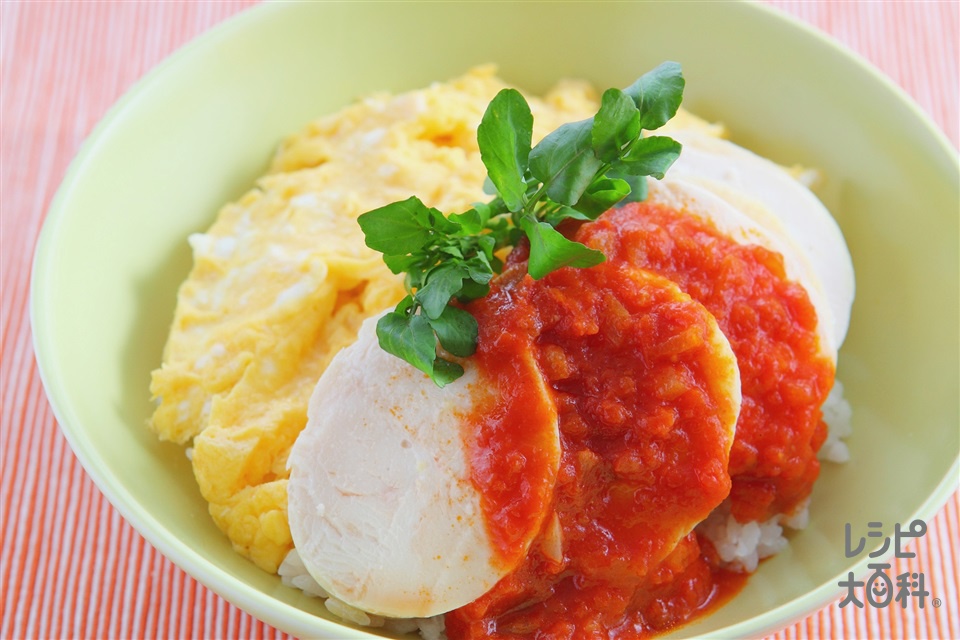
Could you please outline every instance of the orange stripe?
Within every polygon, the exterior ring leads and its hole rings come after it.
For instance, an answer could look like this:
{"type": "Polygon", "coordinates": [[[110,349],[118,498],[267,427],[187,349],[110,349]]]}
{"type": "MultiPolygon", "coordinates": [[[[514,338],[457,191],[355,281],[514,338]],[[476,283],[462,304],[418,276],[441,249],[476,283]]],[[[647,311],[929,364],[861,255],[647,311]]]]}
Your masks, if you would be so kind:
{"type": "Polygon", "coordinates": [[[81,614],[85,619],[84,633],[87,637],[102,638],[103,634],[99,629],[100,618],[104,607],[103,600],[99,595],[102,591],[102,586],[104,579],[103,549],[107,548],[107,542],[102,535],[106,530],[106,518],[109,513],[104,496],[98,492],[95,493],[91,502],[91,513],[97,523],[98,538],[94,542],[93,552],[89,557],[94,558],[95,562],[91,577],[86,586],[86,607],[81,610],[81,614]]]}
{"type": "MultiPolygon", "coordinates": [[[[34,494],[34,483],[24,482],[22,486],[23,492],[14,503],[17,507],[14,516],[10,518],[10,524],[14,539],[20,549],[30,546],[24,541],[28,538],[29,526],[25,523],[21,523],[21,515],[32,513],[32,505],[28,499],[34,494]]],[[[26,566],[33,555],[33,550],[29,553],[22,553],[17,557],[14,586],[20,593],[16,601],[16,609],[19,616],[24,616],[24,609],[28,609],[31,603],[29,598],[24,597],[23,590],[26,566]]],[[[29,465],[31,459],[30,452],[36,451],[35,442],[40,436],[40,431],[32,431],[27,435],[26,449],[21,450],[29,456],[28,466],[25,473],[30,473],[31,468],[36,470],[36,465],[29,465]]],[[[23,402],[19,412],[15,415],[17,424],[26,424],[25,419],[27,402],[23,402]]],[[[28,374],[26,379],[27,399],[29,400],[29,393],[35,382],[35,378],[28,374]]]]}
{"type": "Polygon", "coordinates": [[[164,625],[167,630],[165,633],[169,634],[173,637],[184,637],[180,629],[181,617],[189,612],[183,596],[182,584],[185,576],[175,567],[171,563],[170,570],[170,600],[167,612],[167,618],[164,619],[164,625]]]}
{"type": "Polygon", "coordinates": [[[185,637],[196,638],[201,637],[196,633],[197,622],[204,612],[202,598],[198,596],[198,583],[190,576],[184,574],[189,596],[188,595],[189,609],[193,614],[185,618],[186,628],[185,637]]]}
{"type": "MultiPolygon", "coordinates": [[[[4,400],[5,408],[9,411],[5,423],[11,432],[10,439],[14,441],[6,446],[16,453],[4,465],[3,473],[5,488],[4,548],[9,548],[9,555],[17,561],[12,563],[8,557],[4,563],[6,576],[3,581],[14,580],[11,586],[16,592],[23,583],[23,571],[27,559],[24,553],[15,551],[23,549],[25,543],[17,543],[27,535],[21,524],[21,514],[30,512],[27,502],[35,493],[34,484],[23,481],[22,473],[30,473],[31,468],[21,471],[22,458],[37,450],[34,443],[40,432],[27,423],[27,409],[30,399],[36,396],[34,392],[38,386],[32,355],[29,348],[30,334],[25,322],[21,319],[13,328],[16,332],[17,339],[12,351],[10,367],[21,371],[10,387],[12,397],[4,400]],[[6,568],[16,566],[16,570],[8,574],[6,568]]],[[[35,466],[32,470],[35,478],[37,470],[35,466]]],[[[17,609],[23,606],[18,600],[17,609]]],[[[5,356],[11,351],[4,351],[5,356]]]]}
{"type": "Polygon", "coordinates": [[[136,594],[132,599],[137,613],[136,622],[130,632],[130,637],[138,638],[143,637],[147,624],[147,608],[145,602],[145,596],[149,593],[150,589],[146,581],[138,577],[150,575],[149,567],[151,563],[150,555],[145,552],[146,542],[144,537],[137,535],[137,563],[138,571],[131,577],[136,594]]]}
{"type": "MultiPolygon", "coordinates": [[[[42,585],[40,594],[31,596],[37,601],[37,615],[39,619],[39,627],[38,636],[43,637],[52,637],[53,614],[50,597],[44,597],[54,585],[59,576],[55,573],[55,569],[59,564],[67,547],[63,542],[62,527],[54,526],[48,542],[44,539],[46,555],[49,559],[41,568],[41,574],[38,579],[38,584],[42,585]]],[[[56,446],[58,438],[54,430],[50,430],[51,436],[46,446],[50,452],[48,463],[50,470],[60,470],[62,462],[61,449],[56,446]]],[[[63,512],[61,505],[62,492],[56,491],[47,509],[47,521],[57,521],[57,515],[63,512]]],[[[38,408],[40,415],[35,419],[38,424],[48,423],[49,405],[42,399],[38,408]]]]}
{"type": "Polygon", "coordinates": [[[97,491],[92,502],[92,515],[96,518],[97,526],[97,538],[94,542],[94,551],[91,555],[96,561],[87,589],[87,606],[83,611],[83,615],[86,619],[84,630],[90,637],[101,638],[105,637],[100,627],[103,610],[110,603],[105,603],[103,598],[104,568],[106,560],[105,550],[109,548],[109,542],[106,538],[108,519],[110,511],[107,507],[105,497],[97,491]]]}
{"type": "Polygon", "coordinates": [[[102,529],[100,514],[103,509],[103,497],[99,492],[87,486],[86,491],[89,495],[86,518],[87,526],[93,528],[91,535],[86,541],[86,547],[83,552],[85,558],[89,558],[90,562],[79,562],[79,568],[81,572],[81,599],[77,609],[74,613],[78,632],[87,637],[94,637],[94,631],[91,627],[95,622],[94,614],[96,608],[101,607],[100,603],[92,600],[92,595],[99,580],[98,572],[100,565],[98,549],[98,534],[102,529]]]}
{"type": "Polygon", "coordinates": [[[70,563],[78,548],[78,536],[83,536],[83,530],[79,527],[78,506],[79,500],[76,496],[79,482],[75,480],[76,458],[68,454],[64,454],[61,437],[57,443],[57,447],[64,459],[62,477],[66,479],[67,489],[64,493],[65,504],[61,512],[63,517],[65,534],[63,543],[64,555],[61,562],[56,566],[56,575],[60,576],[52,602],[54,612],[54,620],[51,632],[52,637],[64,637],[68,634],[64,629],[66,619],[72,609],[68,604],[69,596],[72,591],[69,587],[69,582],[71,578],[70,569],[70,563]]]}
{"type": "Polygon", "coordinates": [[[862,612],[866,614],[862,616],[864,624],[865,633],[867,638],[881,638],[882,636],[877,628],[876,617],[877,609],[870,606],[865,597],[863,598],[864,606],[862,612]]]}
{"type": "Polygon", "coordinates": [[[161,569],[160,554],[154,549],[144,543],[146,563],[149,568],[146,573],[141,573],[142,578],[148,578],[149,584],[145,580],[143,601],[144,619],[142,629],[136,637],[147,638],[153,638],[158,637],[156,626],[156,615],[161,605],[159,592],[161,581],[161,569]]]}
{"type": "Polygon", "coordinates": [[[235,615],[239,620],[239,637],[251,637],[251,624],[252,620],[250,616],[240,613],[238,609],[235,615]]]}
{"type": "MultiPolygon", "coordinates": [[[[50,634],[47,629],[50,623],[49,616],[44,614],[42,607],[45,603],[44,595],[50,588],[49,583],[44,578],[44,574],[49,570],[55,547],[49,536],[44,536],[38,541],[29,582],[25,586],[24,591],[30,594],[30,598],[33,605],[32,611],[36,618],[36,633],[38,637],[46,637],[50,634]]],[[[51,516],[51,508],[55,506],[56,496],[52,497],[45,491],[40,494],[40,504],[34,507],[38,520],[30,526],[30,531],[48,531],[47,523],[56,521],[51,516]]],[[[57,436],[54,430],[44,430],[39,459],[39,466],[44,470],[42,478],[48,475],[50,470],[56,468],[53,464],[54,458],[53,445],[57,436]]],[[[42,422],[47,412],[47,404],[39,392],[33,402],[36,415],[31,422],[42,422]]]]}
{"type": "Polygon", "coordinates": [[[960,573],[960,563],[957,556],[957,541],[960,540],[958,511],[960,511],[960,493],[955,493],[952,500],[948,502],[947,507],[943,513],[943,517],[938,524],[938,533],[942,532],[942,539],[946,543],[939,547],[943,553],[943,561],[940,565],[947,567],[945,572],[946,578],[941,588],[941,598],[944,603],[953,603],[953,607],[947,611],[952,611],[952,616],[944,614],[948,623],[948,633],[943,637],[960,638],[960,612],[956,603],[960,601],[960,594],[958,594],[958,573],[960,573]]]}
{"type": "Polygon", "coordinates": [[[164,570],[161,585],[161,591],[163,608],[158,611],[156,633],[155,638],[166,637],[176,637],[168,627],[172,618],[171,612],[174,605],[173,600],[174,570],[172,564],[164,558],[163,563],[164,570]]]}
{"type": "MultiPolygon", "coordinates": [[[[931,585],[935,579],[936,571],[933,551],[930,547],[931,532],[933,519],[927,522],[927,535],[917,540],[917,566],[916,571],[911,570],[911,573],[924,573],[925,587],[929,592],[931,585]]],[[[928,636],[941,637],[937,615],[931,603],[932,595],[926,599],[925,608],[921,610],[918,603],[912,603],[915,615],[919,618],[923,618],[928,636]],[[924,615],[925,609],[930,609],[929,615],[924,615]]]]}
{"type": "MultiPolygon", "coordinates": [[[[935,535],[929,535],[924,542],[930,562],[929,563],[930,571],[927,575],[927,588],[931,593],[927,606],[930,610],[928,615],[932,620],[931,634],[940,638],[947,637],[948,627],[944,615],[950,606],[937,608],[932,606],[932,599],[938,597],[942,598],[945,581],[942,561],[943,555],[934,543],[935,535]]],[[[935,531],[942,519],[943,512],[935,519],[930,527],[931,531],[935,531]]]]}
{"type": "Polygon", "coordinates": [[[86,486],[88,481],[84,479],[83,505],[84,507],[80,517],[83,524],[83,535],[82,544],[79,549],[74,568],[77,575],[77,582],[75,586],[75,596],[73,601],[70,634],[74,637],[88,634],[84,627],[85,623],[82,612],[86,611],[89,605],[90,584],[92,580],[92,574],[89,564],[83,562],[83,558],[90,558],[96,561],[96,557],[91,546],[91,539],[96,536],[96,523],[93,505],[97,495],[86,486]]]}
{"type": "Polygon", "coordinates": [[[161,637],[161,620],[167,608],[167,595],[166,586],[167,582],[166,571],[166,560],[159,552],[151,548],[154,555],[154,575],[156,576],[154,598],[151,603],[148,619],[148,625],[144,633],[144,638],[157,638],[161,637]]]}
{"type": "Polygon", "coordinates": [[[123,588],[123,568],[126,564],[130,555],[129,538],[129,528],[122,520],[116,510],[111,510],[111,532],[116,541],[111,545],[115,550],[115,555],[111,555],[113,568],[109,572],[109,593],[108,600],[112,605],[109,610],[110,614],[104,622],[106,630],[105,637],[113,638],[121,637],[119,627],[124,613],[122,605],[124,595],[123,588]]]}

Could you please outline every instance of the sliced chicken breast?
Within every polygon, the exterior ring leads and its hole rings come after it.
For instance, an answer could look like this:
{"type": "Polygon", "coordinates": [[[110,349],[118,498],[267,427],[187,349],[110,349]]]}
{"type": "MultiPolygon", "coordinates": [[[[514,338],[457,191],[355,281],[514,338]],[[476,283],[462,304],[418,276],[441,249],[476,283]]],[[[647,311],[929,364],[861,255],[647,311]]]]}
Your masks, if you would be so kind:
{"type": "Polygon", "coordinates": [[[308,424],[295,443],[289,459],[288,513],[295,546],[310,574],[332,595],[367,612],[396,617],[425,617],[448,611],[480,597],[521,561],[541,526],[555,482],[560,456],[556,411],[531,354],[520,362],[524,383],[532,387],[524,397],[536,399],[520,450],[535,450],[523,472],[530,489],[513,506],[535,512],[521,531],[512,532],[514,546],[505,553],[488,521],[489,505],[471,477],[471,433],[480,413],[501,390],[484,378],[471,358],[464,362],[465,376],[440,390],[425,374],[379,348],[374,317],[364,322],[356,343],[338,354],[318,382],[310,402],[308,424]]]}
{"type": "Polygon", "coordinates": [[[683,152],[670,171],[670,176],[697,184],[726,200],[783,239],[795,244],[804,254],[831,308],[833,320],[831,335],[835,349],[841,346],[847,333],[855,290],[854,273],[850,254],[841,231],[834,218],[811,191],[776,164],[726,140],[720,139],[695,131],[677,131],[670,134],[683,144],[683,152]]]}
{"type": "Polygon", "coordinates": [[[565,446],[578,453],[567,456],[578,461],[582,488],[588,492],[597,475],[608,479],[604,500],[570,509],[561,491],[557,501],[562,526],[574,539],[567,542],[582,555],[566,550],[573,566],[585,575],[614,575],[621,571],[641,579],[671,553],[688,533],[725,499],[731,486],[727,468],[741,405],[741,380],[736,357],[713,315],[671,281],[650,271],[611,261],[595,268],[550,274],[532,298],[542,310],[583,282],[576,298],[562,301],[570,313],[552,326],[544,319],[542,365],[549,371],[548,354],[563,344],[569,371],[547,375],[553,388],[568,400],[560,406],[577,406],[577,418],[587,426],[583,435],[566,434],[565,446]],[[592,335],[570,321],[576,317],[597,318],[599,333],[592,335]],[[689,409],[687,391],[705,400],[711,410],[698,413],[689,409]],[[616,407],[630,417],[626,435],[610,425],[620,417],[610,407],[616,407]],[[623,354],[632,354],[633,362],[624,361],[623,354]],[[669,414],[669,428],[660,420],[669,414]],[[656,459],[660,452],[668,452],[662,461],[656,459]],[[611,444],[622,438],[623,448],[611,444]]]}
{"type": "Polygon", "coordinates": [[[728,202],[710,191],[685,180],[667,178],[662,181],[651,181],[648,201],[683,210],[702,219],[711,221],[720,231],[738,242],[755,244],[780,254],[783,258],[787,277],[803,286],[817,313],[818,323],[818,334],[823,351],[835,364],[839,345],[834,327],[835,323],[832,306],[828,300],[822,284],[806,256],[798,247],[728,202]]]}

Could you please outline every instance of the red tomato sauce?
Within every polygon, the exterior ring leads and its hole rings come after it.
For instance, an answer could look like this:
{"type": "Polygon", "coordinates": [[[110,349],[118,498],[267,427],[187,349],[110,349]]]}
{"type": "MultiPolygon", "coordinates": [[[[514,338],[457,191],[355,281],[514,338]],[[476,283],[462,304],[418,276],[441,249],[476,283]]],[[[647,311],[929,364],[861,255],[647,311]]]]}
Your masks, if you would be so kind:
{"type": "Polygon", "coordinates": [[[802,285],[787,280],[781,255],[756,245],[741,245],[721,234],[711,223],[658,205],[640,203],[609,211],[595,222],[581,226],[575,239],[604,252],[610,261],[626,261],[667,277],[700,302],[715,316],[739,361],[743,401],[730,463],[732,512],[738,521],[765,520],[779,513],[792,513],[807,500],[820,470],[816,455],[827,434],[820,408],[834,382],[834,365],[820,352],[816,313],[802,285]]]}
{"type": "MultiPolygon", "coordinates": [[[[479,599],[445,616],[450,640],[490,638],[642,638],[677,627],[722,603],[738,591],[747,576],[724,570],[710,542],[690,529],[729,495],[734,515],[740,520],[762,519],[794,509],[808,496],[819,469],[815,455],[826,434],[819,409],[833,381],[833,364],[819,353],[814,310],[801,286],[786,281],[781,256],[756,246],[741,246],[696,217],[644,203],[608,212],[597,221],[569,231],[579,241],[604,251],[609,261],[591,269],[562,269],[537,282],[525,274],[525,249],[517,248],[489,296],[467,306],[480,325],[478,365],[504,389],[518,372],[511,362],[531,348],[557,406],[562,460],[541,530],[519,566],[479,599]],[[744,397],[733,444],[719,417],[725,398],[711,382],[721,374],[707,340],[713,315],[737,357],[744,397]],[[679,296],[675,287],[641,269],[665,276],[693,299],[679,296]]],[[[504,532],[533,523],[521,508],[510,510],[512,485],[527,506],[544,503],[522,498],[530,492],[515,483],[525,463],[504,455],[486,455],[476,446],[470,454],[471,476],[484,498],[483,507],[492,539],[504,558],[516,558],[518,539],[504,532]]],[[[493,411],[482,431],[491,443],[529,425],[522,411],[493,411]]],[[[522,398],[500,400],[522,406],[522,398]]]]}
{"type": "MultiPolygon", "coordinates": [[[[481,599],[446,617],[450,638],[521,638],[536,632],[553,637],[620,637],[629,628],[632,636],[674,625],[714,599],[719,591],[691,529],[725,499],[731,486],[727,470],[734,412],[727,387],[717,386],[716,379],[735,379],[729,351],[710,340],[718,329],[706,309],[661,277],[625,264],[608,263],[589,270],[563,269],[536,283],[518,266],[505,273],[489,296],[469,307],[482,328],[477,356],[481,371],[501,379],[515,370],[507,352],[522,344],[533,350],[557,407],[562,454],[550,511],[543,529],[521,566],[481,599]]],[[[472,479],[481,487],[511,474],[515,465],[474,450],[479,466],[471,459],[472,479]]],[[[500,432],[504,424],[496,412],[478,415],[482,432],[500,432]],[[496,429],[485,426],[493,418],[496,429]]]]}
{"type": "MultiPolygon", "coordinates": [[[[494,547],[495,561],[512,568],[524,557],[530,540],[539,530],[552,498],[557,475],[556,463],[557,441],[556,432],[550,428],[556,420],[552,402],[542,384],[535,382],[537,365],[532,344],[536,319],[533,314],[520,312],[500,295],[494,294],[484,305],[486,316],[479,324],[479,347],[476,355],[486,388],[500,390],[498,395],[475,407],[473,419],[463,421],[471,427],[462,434],[468,455],[471,481],[480,494],[482,511],[488,534],[494,547]]],[[[506,284],[508,273],[500,281],[506,284]]]]}

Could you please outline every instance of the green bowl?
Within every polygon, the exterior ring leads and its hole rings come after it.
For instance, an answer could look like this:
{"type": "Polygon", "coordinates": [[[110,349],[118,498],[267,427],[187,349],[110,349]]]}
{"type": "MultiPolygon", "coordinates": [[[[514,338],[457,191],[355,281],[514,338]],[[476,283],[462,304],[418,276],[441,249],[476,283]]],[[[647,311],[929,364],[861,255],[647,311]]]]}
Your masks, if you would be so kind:
{"type": "Polygon", "coordinates": [[[159,364],[178,286],[191,268],[187,234],[207,228],[221,205],[248,190],[283,136],[373,90],[407,90],[457,76],[472,65],[494,61],[507,81],[539,93],[561,77],[584,77],[601,87],[622,86],[666,58],[682,62],[687,79],[687,108],[728,124],[736,141],[778,161],[820,167],[828,178],[821,195],[845,231],[857,272],[857,298],[839,373],[855,411],[850,463],[826,466],[814,494],[809,528],[793,536],[789,549],[762,565],[743,591],[719,611],[675,633],[720,637],[756,636],[777,629],[821,607],[841,593],[838,582],[849,571],[866,574],[867,553],[848,560],[844,553],[844,524],[864,533],[868,520],[893,525],[932,517],[957,485],[958,430],[958,166],[956,153],[909,99],[870,67],[819,34],[759,5],[743,3],[295,3],[260,5],[212,30],[160,65],[119,102],[85,143],[51,207],[35,256],[31,305],[35,346],[45,387],[65,435],[89,474],[122,515],[159,550],[208,587],[267,623],[302,637],[371,637],[332,621],[322,604],[288,588],[238,555],[210,520],[182,448],[158,442],[144,424],[152,410],[148,389],[150,371],[159,364]]]}

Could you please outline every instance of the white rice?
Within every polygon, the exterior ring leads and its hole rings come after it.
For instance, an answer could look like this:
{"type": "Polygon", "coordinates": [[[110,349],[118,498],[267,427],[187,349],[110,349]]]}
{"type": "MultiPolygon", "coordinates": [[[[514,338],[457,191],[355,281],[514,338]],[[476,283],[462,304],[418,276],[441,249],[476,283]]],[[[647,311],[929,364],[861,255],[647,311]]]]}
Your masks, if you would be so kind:
{"type": "Polygon", "coordinates": [[[278,570],[283,584],[303,591],[306,595],[323,599],[326,609],[335,616],[359,626],[376,628],[395,633],[407,633],[418,632],[423,640],[446,640],[444,616],[440,615],[429,618],[416,618],[404,619],[390,618],[369,613],[352,606],[332,596],[323,589],[308,572],[296,549],[292,549],[285,557],[278,570]]]}
{"type": "Polygon", "coordinates": [[[831,462],[840,463],[847,462],[850,458],[849,450],[844,440],[852,434],[852,410],[849,403],[843,398],[843,384],[837,379],[822,408],[823,418],[828,427],[828,436],[819,452],[819,459],[831,462]]]}
{"type": "Polygon", "coordinates": [[[730,511],[729,501],[724,501],[708,518],[697,527],[697,531],[709,539],[713,544],[725,567],[736,571],[747,572],[755,571],[760,560],[774,555],[787,546],[788,541],[784,534],[784,525],[793,528],[801,528],[806,525],[808,508],[805,502],[792,517],[779,514],[764,522],[753,521],[741,523],[734,518],[730,511]],[[790,526],[794,524],[803,525],[798,527],[790,526]]]}
{"type": "MultiPolygon", "coordinates": [[[[731,514],[728,501],[723,502],[704,522],[697,526],[697,531],[707,537],[714,545],[720,558],[727,568],[738,571],[752,572],[757,568],[759,561],[780,552],[787,546],[788,540],[784,534],[784,528],[799,530],[805,528],[809,520],[809,498],[790,514],[778,514],[763,522],[755,521],[740,523],[731,514]]],[[[844,440],[852,434],[852,411],[848,402],[843,398],[843,384],[836,380],[822,407],[823,418],[828,428],[828,435],[818,454],[820,460],[838,463],[847,462],[850,457],[848,448],[844,440]]]]}
{"type": "MultiPolygon", "coordinates": [[[[697,526],[697,531],[711,540],[726,568],[744,572],[755,572],[760,560],[781,552],[790,543],[784,534],[785,529],[799,530],[806,527],[809,519],[809,498],[790,514],[779,514],[764,522],[755,521],[740,523],[731,514],[728,500],[723,502],[708,518],[697,526]]],[[[395,633],[419,632],[423,640],[446,640],[443,614],[428,618],[398,619],[374,615],[353,607],[330,595],[311,577],[295,549],[288,554],[279,568],[283,584],[296,588],[311,596],[325,599],[325,606],[333,615],[360,626],[378,628],[395,633]]],[[[822,408],[824,420],[828,428],[828,436],[819,453],[819,459],[840,464],[849,460],[849,451],[844,441],[852,432],[850,404],[843,398],[843,385],[837,380],[822,408]]]]}

